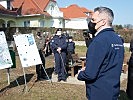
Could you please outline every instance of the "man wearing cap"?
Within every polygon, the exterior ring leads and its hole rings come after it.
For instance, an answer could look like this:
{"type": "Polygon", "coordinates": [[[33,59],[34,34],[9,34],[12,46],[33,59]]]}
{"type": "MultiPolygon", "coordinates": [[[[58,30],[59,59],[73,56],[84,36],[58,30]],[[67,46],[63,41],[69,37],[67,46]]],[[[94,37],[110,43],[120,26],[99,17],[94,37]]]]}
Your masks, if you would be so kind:
{"type": "Polygon", "coordinates": [[[55,70],[58,75],[58,82],[62,81],[60,80],[66,81],[66,73],[67,75],[65,66],[66,64],[66,58],[67,46],[66,37],[62,35],[62,29],[60,28],[59,27],[56,31],[56,33],[52,40],[51,40],[50,44],[54,54],[55,58],[55,70]]]}
{"type": "Polygon", "coordinates": [[[74,62],[72,56],[72,54],[75,54],[75,43],[73,41],[73,37],[71,36],[69,36],[67,46],[67,50],[68,62],[71,61],[72,65],[74,62]]]}

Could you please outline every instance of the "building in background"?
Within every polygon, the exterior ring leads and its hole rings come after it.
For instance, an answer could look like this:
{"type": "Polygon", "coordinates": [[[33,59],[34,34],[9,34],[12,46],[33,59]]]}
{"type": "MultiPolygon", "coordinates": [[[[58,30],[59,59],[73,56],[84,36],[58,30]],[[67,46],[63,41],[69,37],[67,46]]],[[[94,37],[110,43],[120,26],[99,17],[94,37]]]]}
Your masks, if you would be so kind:
{"type": "Polygon", "coordinates": [[[0,27],[38,27],[45,27],[49,28],[50,27],[60,28],[64,28],[83,29],[87,29],[88,27],[87,22],[88,24],[89,18],[89,17],[92,11],[85,8],[82,8],[76,5],[72,5],[66,8],[59,8],[56,1],[54,0],[1,0],[0,3],[0,27]]]}
{"type": "Polygon", "coordinates": [[[65,8],[61,8],[59,9],[63,12],[64,16],[64,22],[65,28],[80,29],[88,29],[88,23],[90,20],[91,15],[93,11],[87,9],[83,7],[79,7],[79,6],[74,4],[72,5],[71,5],[65,8]]]}

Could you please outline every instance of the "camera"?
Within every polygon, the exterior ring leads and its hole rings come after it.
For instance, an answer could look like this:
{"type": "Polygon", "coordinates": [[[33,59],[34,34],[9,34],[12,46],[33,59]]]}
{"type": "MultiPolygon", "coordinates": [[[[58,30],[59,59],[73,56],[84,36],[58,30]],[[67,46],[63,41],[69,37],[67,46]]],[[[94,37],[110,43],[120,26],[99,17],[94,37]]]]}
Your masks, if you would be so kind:
{"type": "Polygon", "coordinates": [[[86,39],[86,37],[90,37],[90,33],[89,30],[83,30],[83,35],[86,39]]]}
{"type": "Polygon", "coordinates": [[[92,40],[93,36],[90,32],[90,31],[86,29],[87,30],[83,30],[83,35],[85,39],[85,42],[87,49],[90,44],[92,40]]]}

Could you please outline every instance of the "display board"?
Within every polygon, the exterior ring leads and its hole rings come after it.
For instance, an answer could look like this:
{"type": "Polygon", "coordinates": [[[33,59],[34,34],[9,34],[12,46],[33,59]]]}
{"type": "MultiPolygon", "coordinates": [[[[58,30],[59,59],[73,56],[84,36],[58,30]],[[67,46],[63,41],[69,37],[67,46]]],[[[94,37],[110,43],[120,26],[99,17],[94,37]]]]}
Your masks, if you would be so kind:
{"type": "Polygon", "coordinates": [[[17,35],[13,35],[15,42],[18,52],[22,66],[23,67],[27,67],[39,64],[42,64],[42,62],[37,48],[33,34],[21,34],[17,35]]]}
{"type": "Polygon", "coordinates": [[[7,43],[4,32],[2,31],[0,31],[0,69],[10,68],[13,64],[11,58],[8,47],[7,43]]]}

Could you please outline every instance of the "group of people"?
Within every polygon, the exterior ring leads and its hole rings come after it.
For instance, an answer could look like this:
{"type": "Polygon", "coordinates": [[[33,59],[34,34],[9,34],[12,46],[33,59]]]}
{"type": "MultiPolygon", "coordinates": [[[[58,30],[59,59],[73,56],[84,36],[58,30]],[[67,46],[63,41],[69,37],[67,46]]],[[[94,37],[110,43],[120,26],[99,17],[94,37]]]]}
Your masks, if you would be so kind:
{"type": "MultiPolygon", "coordinates": [[[[113,19],[114,19],[114,15],[113,11],[109,8],[105,7],[99,7],[95,8],[90,21],[88,24],[88,29],[89,27],[90,33],[94,36],[88,44],[86,43],[87,47],[86,60],[86,67],[85,67],[80,70],[79,70],[77,79],[83,81],[85,81],[86,87],[86,96],[88,100],[118,100],[118,98],[120,90],[120,77],[123,64],[124,56],[124,47],[122,39],[117,35],[112,27],[113,19]]],[[[60,80],[66,81],[66,78],[67,72],[65,67],[66,63],[66,55],[70,53],[70,55],[74,53],[75,45],[72,41],[72,37],[70,37],[64,34],[62,34],[62,29],[60,28],[56,30],[55,36],[51,39],[50,44],[50,48],[51,48],[55,58],[55,71],[58,75],[58,82],[62,81],[60,80]]],[[[131,56],[129,63],[129,68],[130,68],[128,81],[127,92],[128,95],[131,100],[133,100],[132,94],[133,89],[132,88],[133,78],[132,73],[133,67],[132,69],[133,63],[133,56],[131,56]]],[[[45,51],[45,48],[41,48],[43,47],[42,43],[44,43],[43,38],[39,38],[38,47],[39,51],[40,55],[44,55],[40,53],[40,51],[45,51]]],[[[37,66],[37,72],[38,78],[42,78],[42,76],[45,76],[43,70],[42,73],[38,75],[38,70],[42,70],[42,69],[37,66]]],[[[133,41],[132,44],[130,48],[131,52],[133,51],[133,41]]],[[[41,61],[45,61],[43,57],[41,61]]]]}
{"type": "Polygon", "coordinates": [[[49,40],[45,39],[45,38],[41,32],[37,32],[36,37],[35,39],[38,50],[43,64],[43,66],[41,64],[37,65],[36,66],[37,80],[40,80],[48,78],[46,77],[46,73],[44,73],[44,71],[43,67],[45,68],[45,56],[49,55],[48,54],[47,51],[49,47],[50,51],[50,52],[54,54],[55,64],[54,69],[54,73],[58,75],[58,82],[62,81],[66,81],[67,77],[66,64],[67,59],[67,55],[71,56],[71,55],[75,53],[75,42],[74,44],[72,36],[70,36],[65,32],[67,31],[62,32],[64,31],[60,28],[59,27],[56,31],[54,36],[49,40]]]}

